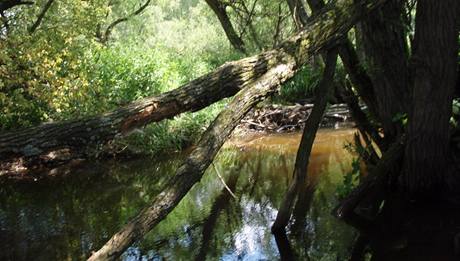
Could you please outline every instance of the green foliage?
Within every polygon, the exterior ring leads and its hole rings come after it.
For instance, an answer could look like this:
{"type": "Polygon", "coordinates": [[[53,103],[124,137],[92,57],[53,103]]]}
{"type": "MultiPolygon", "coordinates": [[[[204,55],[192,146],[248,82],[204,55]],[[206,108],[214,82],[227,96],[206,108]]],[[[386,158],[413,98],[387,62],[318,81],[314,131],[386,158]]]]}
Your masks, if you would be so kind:
{"type": "MultiPolygon", "coordinates": [[[[96,36],[117,19],[133,13],[145,1],[135,0],[116,2],[106,0],[84,1],[63,0],[54,2],[36,31],[32,34],[28,30],[35,21],[46,1],[40,0],[31,6],[20,6],[7,11],[8,27],[0,23],[0,131],[32,126],[45,122],[78,118],[105,112],[139,99],[168,91],[212,70],[227,61],[241,58],[241,54],[232,49],[215,15],[204,1],[153,1],[145,11],[116,26],[106,45],[101,44],[96,36]]],[[[176,150],[190,144],[220,110],[224,103],[220,103],[197,113],[188,113],[174,119],[147,127],[122,141],[116,141],[123,146],[154,153],[164,149],[176,150]]],[[[274,33],[280,19],[278,41],[290,34],[293,30],[286,3],[273,1],[253,2],[249,1],[248,6],[256,5],[252,19],[252,37],[246,22],[233,11],[228,11],[238,31],[243,32],[250,50],[255,53],[258,49],[253,41],[256,37],[264,49],[274,45],[274,33]]],[[[314,69],[307,66],[291,81],[282,88],[282,99],[290,101],[310,94],[320,78],[314,69]]]]}
{"type": "MultiPolygon", "coordinates": [[[[15,15],[10,15],[11,30],[0,39],[0,129],[7,130],[36,125],[42,122],[76,118],[104,112],[126,104],[132,101],[173,89],[213,69],[226,61],[240,58],[230,47],[224,36],[219,33],[219,24],[210,24],[209,17],[201,15],[209,12],[205,4],[197,2],[193,5],[167,1],[147,9],[146,13],[116,28],[112,42],[107,46],[100,45],[95,37],[96,27],[104,28],[112,21],[129,13],[138,5],[140,1],[130,1],[110,6],[104,1],[85,2],[59,1],[52,5],[39,29],[31,36],[27,31],[28,27],[35,19],[45,1],[40,2],[32,8],[22,7],[16,9],[15,15]],[[148,33],[141,36],[134,29],[138,27],[148,33]],[[189,12],[173,13],[177,9],[183,9],[189,12]],[[153,21],[153,27],[148,27],[147,19],[153,21]],[[176,9],[169,9],[174,4],[176,9]]],[[[191,143],[202,130],[218,112],[223,105],[219,104],[197,113],[189,113],[172,120],[146,127],[141,134],[138,132],[120,143],[135,148],[139,148],[153,153],[163,149],[175,150],[191,143]]]]}
{"type": "Polygon", "coordinates": [[[352,159],[351,166],[351,170],[344,174],[342,184],[337,185],[336,194],[339,199],[344,198],[352,192],[354,188],[358,185],[361,177],[361,162],[365,155],[369,153],[368,148],[364,147],[361,143],[360,137],[358,133],[355,133],[354,138],[354,143],[347,143],[344,147],[349,153],[353,155],[358,155],[352,159]]]}
{"type": "Polygon", "coordinates": [[[89,83],[87,79],[80,69],[85,62],[88,54],[95,48],[92,29],[103,14],[104,9],[97,0],[91,5],[86,2],[65,0],[54,2],[42,23],[35,33],[29,33],[28,28],[35,20],[41,8],[45,1],[39,1],[33,7],[21,6],[8,13],[9,26],[0,37],[0,105],[1,109],[0,124],[0,129],[4,130],[26,126],[35,125],[43,121],[66,118],[61,113],[69,108],[72,100],[81,100],[89,83]]]}
{"type": "Polygon", "coordinates": [[[458,121],[460,117],[460,100],[458,99],[454,99],[452,105],[452,115],[450,119],[450,121],[451,125],[455,128],[458,128],[458,121]]]}
{"type": "Polygon", "coordinates": [[[360,176],[360,159],[358,158],[353,158],[351,166],[352,166],[352,170],[343,175],[343,183],[338,185],[336,191],[338,198],[342,199],[343,198],[350,194],[357,184],[358,184],[360,176]]]}
{"type": "Polygon", "coordinates": [[[317,87],[321,79],[321,75],[320,71],[315,69],[311,65],[306,65],[290,80],[283,85],[280,91],[279,95],[276,99],[279,101],[294,102],[311,97],[313,96],[315,88],[317,87]]]}
{"type": "Polygon", "coordinates": [[[117,141],[116,146],[122,148],[127,148],[133,151],[152,154],[154,155],[163,152],[170,152],[179,151],[189,146],[199,138],[199,136],[223,108],[224,102],[220,102],[212,105],[201,111],[193,113],[185,113],[171,120],[167,120],[154,124],[149,125],[140,131],[136,131],[131,135],[124,139],[117,141]]]}
{"type": "Polygon", "coordinates": [[[394,116],[393,116],[392,120],[393,122],[401,124],[401,126],[406,127],[404,126],[408,126],[407,125],[408,118],[407,113],[398,113],[394,116]]]}

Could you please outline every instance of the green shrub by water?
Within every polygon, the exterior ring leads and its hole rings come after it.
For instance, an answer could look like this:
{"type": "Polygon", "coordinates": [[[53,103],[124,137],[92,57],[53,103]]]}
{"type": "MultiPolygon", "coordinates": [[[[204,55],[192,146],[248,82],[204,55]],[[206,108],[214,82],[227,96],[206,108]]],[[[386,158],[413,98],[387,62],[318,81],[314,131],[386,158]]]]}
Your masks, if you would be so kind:
{"type": "MultiPolygon", "coordinates": [[[[227,61],[236,60],[244,56],[231,47],[215,15],[203,1],[159,1],[147,8],[145,12],[116,27],[106,46],[95,39],[95,31],[98,26],[107,26],[110,22],[138,6],[137,1],[129,1],[109,7],[103,1],[87,2],[64,0],[55,3],[48,12],[39,29],[32,35],[27,33],[27,29],[41,10],[38,5],[33,8],[21,6],[9,18],[14,29],[3,35],[0,31],[0,132],[38,125],[42,123],[87,117],[109,111],[139,99],[172,90],[214,69],[227,61]]],[[[184,114],[164,122],[152,124],[117,142],[123,148],[127,147],[140,151],[154,153],[166,150],[178,150],[194,142],[199,135],[224,106],[224,101],[198,112],[184,114]]],[[[314,69],[306,67],[295,77],[283,86],[279,100],[289,102],[310,95],[319,78],[314,69]]],[[[272,48],[272,31],[277,22],[273,15],[265,14],[262,20],[254,21],[255,28],[254,35],[246,39],[249,55],[261,52],[257,48],[272,48]],[[264,46],[256,47],[249,39],[256,35],[264,46]]],[[[278,6],[275,2],[261,2],[262,9],[257,12],[273,11],[272,4],[278,6]]],[[[292,24],[287,20],[283,23],[286,28],[279,40],[291,34],[292,24]]]]}

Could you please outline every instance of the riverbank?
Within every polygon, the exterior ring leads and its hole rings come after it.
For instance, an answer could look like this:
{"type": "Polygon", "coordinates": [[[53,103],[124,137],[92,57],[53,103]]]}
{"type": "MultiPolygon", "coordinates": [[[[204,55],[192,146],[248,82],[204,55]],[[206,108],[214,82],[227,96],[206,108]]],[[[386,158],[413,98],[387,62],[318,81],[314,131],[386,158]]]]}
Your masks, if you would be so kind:
{"type": "MultiPolygon", "coordinates": [[[[280,260],[280,251],[270,230],[280,202],[292,177],[292,171],[295,159],[295,152],[300,140],[300,133],[255,134],[243,141],[237,138],[229,140],[206,173],[168,217],[145,239],[131,248],[121,259],[216,260],[252,259],[257,260],[280,260]],[[218,175],[220,175],[235,196],[228,193],[218,175]],[[238,142],[245,142],[244,149],[238,142]]],[[[39,180],[33,183],[17,183],[0,188],[0,260],[62,260],[67,259],[82,260],[106,241],[113,233],[164,189],[165,182],[173,176],[182,159],[179,154],[163,159],[142,158],[123,161],[87,162],[65,177],[39,180]]],[[[353,230],[330,215],[332,208],[337,202],[335,198],[335,186],[342,181],[343,172],[351,169],[351,157],[342,145],[353,137],[346,137],[347,130],[321,130],[313,149],[309,170],[311,177],[318,177],[316,186],[306,188],[305,205],[311,204],[311,212],[299,211],[296,216],[299,234],[292,249],[303,259],[317,260],[321,258],[332,259],[346,257],[355,234],[353,230]],[[307,224],[312,230],[304,230],[302,224],[307,224]]]]}
{"type": "MultiPolygon", "coordinates": [[[[130,136],[125,138],[85,152],[71,153],[65,149],[61,149],[36,158],[26,164],[22,158],[7,162],[0,162],[0,179],[28,179],[35,180],[45,176],[65,175],[89,159],[105,160],[113,158],[124,160],[135,157],[156,157],[162,154],[173,154],[187,151],[188,147],[193,146],[193,138],[180,137],[170,138],[170,140],[177,140],[176,144],[170,144],[163,147],[176,148],[171,151],[161,151],[149,148],[158,144],[158,139],[164,139],[155,135],[149,135],[149,130],[140,129],[130,136]]],[[[232,136],[241,139],[254,134],[289,133],[301,131],[314,105],[310,104],[280,105],[272,104],[266,104],[251,110],[234,132],[232,136]]],[[[354,126],[350,113],[346,105],[342,104],[336,104],[329,107],[324,116],[320,127],[328,129],[348,128],[354,126]]],[[[195,126],[193,130],[198,133],[200,128],[195,126]]],[[[197,122],[204,122],[202,118],[197,118],[197,122]]],[[[166,130],[163,135],[169,136],[166,130]]],[[[185,120],[191,122],[194,118],[185,120]]],[[[153,125],[145,128],[157,127],[153,125]]],[[[191,135],[190,130],[185,132],[191,135]]],[[[200,136],[195,133],[194,136],[200,136]]]]}

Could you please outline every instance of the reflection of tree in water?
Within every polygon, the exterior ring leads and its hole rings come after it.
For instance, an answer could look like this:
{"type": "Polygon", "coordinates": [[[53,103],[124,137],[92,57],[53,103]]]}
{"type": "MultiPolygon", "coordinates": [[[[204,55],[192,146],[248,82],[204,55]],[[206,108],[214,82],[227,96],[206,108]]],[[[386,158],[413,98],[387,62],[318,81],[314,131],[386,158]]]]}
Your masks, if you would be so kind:
{"type": "Polygon", "coordinates": [[[44,180],[30,184],[5,184],[0,189],[0,260],[48,260],[83,259],[89,254],[91,245],[106,242],[107,236],[111,234],[120,226],[153,196],[161,191],[161,183],[168,177],[162,174],[176,167],[172,161],[166,164],[156,162],[156,171],[152,172],[152,168],[142,168],[130,169],[130,164],[117,164],[91,165],[84,169],[67,177],[44,180]]]}
{"type": "MultiPolygon", "coordinates": [[[[229,259],[245,258],[258,254],[261,259],[279,259],[279,250],[269,229],[280,201],[292,174],[294,154],[259,149],[243,151],[223,150],[215,162],[227,184],[237,196],[237,201],[231,198],[212,168],[182,201],[180,205],[151,233],[125,256],[131,258],[164,258],[168,260],[189,260],[191,255],[198,259],[231,257],[229,259]]],[[[174,162],[147,162],[143,160],[132,164],[105,164],[102,169],[94,174],[69,176],[73,181],[58,182],[40,185],[34,184],[34,190],[14,188],[0,191],[0,242],[6,251],[0,251],[0,259],[29,259],[33,256],[46,259],[61,260],[70,257],[74,259],[84,259],[93,245],[101,244],[119,227],[161,190],[169,176],[178,165],[174,162]],[[32,232],[35,236],[31,238],[25,234],[32,232]],[[22,253],[11,253],[15,248],[22,253]],[[40,216],[33,216],[36,211],[40,216]]],[[[322,194],[333,193],[335,188],[334,181],[329,175],[320,176],[316,174],[303,188],[301,199],[297,203],[295,218],[288,235],[289,251],[303,261],[313,251],[313,257],[335,252],[337,246],[330,248],[327,231],[336,230],[335,224],[323,216],[329,216],[327,200],[322,194]],[[316,198],[311,199],[316,184],[318,180],[316,198]],[[312,211],[307,213],[310,204],[312,211]]],[[[311,173],[326,173],[331,171],[330,165],[334,163],[339,154],[318,158],[311,173]]]]}
{"type": "MultiPolygon", "coordinates": [[[[202,227],[202,241],[201,246],[195,260],[205,260],[206,255],[208,251],[211,247],[211,241],[215,231],[214,230],[218,219],[221,212],[231,204],[232,195],[230,193],[226,188],[223,188],[219,196],[215,199],[208,216],[204,221],[202,227]]],[[[231,191],[235,191],[236,185],[240,174],[238,169],[232,169],[225,183],[231,191]]]]}

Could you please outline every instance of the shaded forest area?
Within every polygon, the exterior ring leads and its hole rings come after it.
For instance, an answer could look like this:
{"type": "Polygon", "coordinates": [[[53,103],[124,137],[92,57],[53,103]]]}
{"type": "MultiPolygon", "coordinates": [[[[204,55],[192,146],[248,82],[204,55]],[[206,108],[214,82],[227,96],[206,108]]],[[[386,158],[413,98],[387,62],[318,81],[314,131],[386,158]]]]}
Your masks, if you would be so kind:
{"type": "MultiPolygon", "coordinates": [[[[289,105],[307,100],[315,104],[306,120],[294,167],[293,178],[279,208],[272,232],[282,239],[294,209],[303,201],[299,199],[301,189],[309,180],[307,169],[312,146],[322,118],[330,104],[339,101],[347,104],[358,131],[353,149],[368,172],[351,185],[332,214],[359,230],[350,260],[363,260],[370,248],[374,260],[458,260],[460,249],[459,213],[460,209],[459,143],[460,93],[459,53],[460,3],[456,0],[434,1],[424,0],[312,0],[260,1],[256,0],[156,1],[96,1],[45,0],[41,1],[1,0],[0,5],[1,24],[0,33],[0,175],[22,179],[68,165],[78,160],[92,159],[127,152],[156,154],[180,150],[194,145],[161,192],[103,246],[98,246],[88,260],[115,260],[161,222],[202,177],[225,142],[247,114],[262,103],[289,105]],[[390,237],[395,242],[404,242],[402,247],[382,244],[384,237],[390,237]]],[[[281,259],[294,259],[281,253],[281,259]]]]}

